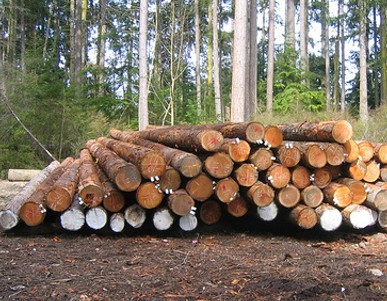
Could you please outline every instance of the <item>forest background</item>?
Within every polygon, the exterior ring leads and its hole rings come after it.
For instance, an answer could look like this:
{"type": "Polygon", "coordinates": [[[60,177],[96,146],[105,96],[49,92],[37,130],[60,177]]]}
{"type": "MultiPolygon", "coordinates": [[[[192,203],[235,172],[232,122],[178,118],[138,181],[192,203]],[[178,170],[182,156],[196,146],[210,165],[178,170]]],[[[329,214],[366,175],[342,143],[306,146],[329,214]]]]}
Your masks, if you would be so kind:
{"type": "Polygon", "coordinates": [[[110,128],[137,129],[149,124],[161,125],[209,123],[226,121],[257,120],[265,124],[271,124],[306,120],[347,119],[353,124],[356,139],[387,142],[387,0],[245,0],[239,1],[213,0],[0,0],[0,178],[4,178],[8,168],[43,168],[51,159],[23,128],[22,123],[57,160],[76,155],[88,139],[106,135],[110,128]]]}

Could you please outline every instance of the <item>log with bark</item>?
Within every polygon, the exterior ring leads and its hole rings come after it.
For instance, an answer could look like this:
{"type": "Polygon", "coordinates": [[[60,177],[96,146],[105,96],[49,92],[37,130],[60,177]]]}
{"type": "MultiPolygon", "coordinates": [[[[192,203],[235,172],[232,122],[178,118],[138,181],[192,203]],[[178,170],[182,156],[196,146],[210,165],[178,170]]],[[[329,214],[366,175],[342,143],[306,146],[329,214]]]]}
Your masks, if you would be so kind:
{"type": "Polygon", "coordinates": [[[267,206],[273,201],[275,196],[275,192],[272,187],[267,184],[263,183],[264,182],[257,181],[256,183],[249,188],[246,195],[256,206],[263,207],[267,206]]]}
{"type": "Polygon", "coordinates": [[[60,215],[60,223],[63,229],[71,231],[77,231],[81,229],[84,225],[85,223],[85,218],[84,209],[81,205],[79,201],[79,198],[77,194],[75,194],[72,200],[72,202],[69,208],[60,215]]]}

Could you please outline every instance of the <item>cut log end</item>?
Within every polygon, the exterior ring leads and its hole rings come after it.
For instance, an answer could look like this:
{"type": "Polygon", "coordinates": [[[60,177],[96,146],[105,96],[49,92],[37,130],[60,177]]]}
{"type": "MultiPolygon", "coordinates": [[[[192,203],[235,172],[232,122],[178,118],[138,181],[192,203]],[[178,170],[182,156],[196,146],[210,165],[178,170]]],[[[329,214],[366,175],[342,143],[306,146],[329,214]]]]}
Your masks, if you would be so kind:
{"type": "Polygon", "coordinates": [[[237,179],[238,184],[244,187],[250,187],[255,183],[257,182],[258,178],[258,172],[254,165],[252,164],[243,164],[238,168],[234,171],[235,177],[236,181],[237,179]]]}
{"type": "Polygon", "coordinates": [[[124,213],[124,216],[126,221],[131,227],[136,228],[136,229],[141,227],[144,223],[146,219],[146,213],[145,209],[144,209],[137,204],[130,205],[132,206],[127,207],[124,213]]]}
{"type": "Polygon", "coordinates": [[[328,204],[324,204],[315,209],[315,210],[318,217],[318,222],[321,228],[326,231],[335,231],[341,226],[343,217],[342,216],[342,215],[338,209],[328,204]]]}
{"type": "Polygon", "coordinates": [[[317,215],[313,208],[303,205],[298,205],[297,207],[293,208],[291,212],[290,213],[290,217],[292,221],[300,227],[304,229],[310,229],[314,227],[317,223],[318,220],[317,215]]]}
{"type": "Polygon", "coordinates": [[[58,212],[62,212],[69,208],[70,205],[72,201],[72,195],[69,195],[68,191],[62,187],[54,187],[53,189],[48,192],[45,203],[47,207],[54,211],[58,212]]]}
{"type": "Polygon", "coordinates": [[[265,127],[262,123],[258,122],[250,122],[246,128],[246,140],[251,143],[256,143],[263,140],[265,131],[265,127]]]}
{"type": "Polygon", "coordinates": [[[23,220],[24,223],[29,226],[36,226],[42,224],[45,218],[46,214],[46,210],[42,206],[40,203],[32,202],[26,202],[21,208],[19,214],[20,219],[23,220]]]}
{"type": "Polygon", "coordinates": [[[344,120],[338,120],[340,121],[336,121],[332,129],[332,136],[335,141],[342,144],[345,143],[351,139],[353,134],[353,130],[351,125],[348,121],[344,120]]]}
{"type": "Polygon", "coordinates": [[[378,217],[378,223],[381,228],[385,230],[387,230],[387,210],[385,211],[380,211],[378,217]]]}
{"type": "Polygon", "coordinates": [[[13,228],[18,224],[19,220],[19,216],[12,211],[10,210],[3,210],[5,211],[0,211],[0,228],[6,231],[9,230],[13,228]]]}
{"type": "Polygon", "coordinates": [[[206,200],[212,196],[214,192],[214,185],[212,179],[207,176],[207,175],[203,173],[188,181],[185,188],[189,195],[194,199],[198,201],[202,202],[206,200]]]}
{"type": "Polygon", "coordinates": [[[91,208],[86,212],[85,219],[87,225],[92,229],[97,230],[101,229],[106,225],[108,220],[108,216],[106,211],[103,207],[99,206],[97,207],[91,208]]]}
{"type": "Polygon", "coordinates": [[[269,205],[273,201],[275,194],[273,188],[268,185],[261,182],[258,182],[255,184],[248,190],[247,195],[254,203],[256,205],[260,207],[264,207],[269,205]]]}
{"type": "Polygon", "coordinates": [[[387,164],[387,143],[383,143],[377,150],[376,152],[376,156],[381,163],[383,164],[387,164]]]}
{"type": "Polygon", "coordinates": [[[100,205],[102,203],[103,199],[103,193],[102,188],[101,186],[93,185],[89,185],[87,186],[82,188],[79,192],[79,196],[83,202],[84,203],[89,207],[96,207],[100,205]]]}
{"type": "Polygon", "coordinates": [[[135,191],[139,186],[141,182],[141,175],[137,168],[133,165],[126,165],[121,167],[118,171],[114,180],[115,183],[120,190],[127,192],[135,191]]]}
{"type": "Polygon", "coordinates": [[[79,230],[84,226],[85,222],[85,216],[81,209],[75,208],[69,208],[71,209],[67,210],[61,214],[60,219],[60,223],[62,227],[66,230],[71,231],[77,231],[79,230]]]}
{"type": "Polygon", "coordinates": [[[260,219],[264,220],[262,221],[268,221],[266,222],[273,221],[278,215],[278,209],[277,205],[273,202],[272,201],[269,205],[261,207],[257,207],[257,213],[260,219]]]}
{"type": "Polygon", "coordinates": [[[198,221],[196,217],[196,216],[189,214],[190,215],[182,216],[180,217],[179,222],[179,227],[184,231],[193,231],[198,225],[198,221]]]}
{"type": "Polygon", "coordinates": [[[211,152],[214,152],[220,149],[220,148],[223,143],[223,136],[220,132],[213,130],[205,130],[207,131],[203,131],[200,138],[201,138],[201,146],[202,144],[204,150],[211,152]]]}
{"type": "Polygon", "coordinates": [[[300,150],[296,147],[288,147],[282,146],[279,150],[277,155],[280,163],[287,167],[294,167],[300,162],[301,158],[301,154],[300,150]]]}
{"type": "Polygon", "coordinates": [[[286,187],[282,188],[279,192],[277,196],[279,202],[283,207],[287,208],[291,208],[295,206],[299,203],[300,199],[300,192],[298,188],[293,185],[287,185],[286,187]]]}
{"type": "Polygon", "coordinates": [[[161,177],[161,175],[165,172],[166,168],[166,163],[163,156],[160,153],[156,152],[150,152],[145,155],[144,156],[141,161],[140,170],[142,176],[147,179],[151,179],[153,177],[161,177]]]}
{"type": "Polygon", "coordinates": [[[179,189],[181,185],[181,178],[180,173],[175,169],[170,167],[166,169],[165,173],[161,176],[159,180],[160,188],[163,191],[167,194],[171,192],[175,191],[179,189]]]}
{"type": "Polygon", "coordinates": [[[350,163],[351,163],[357,160],[359,156],[359,149],[358,144],[353,140],[351,139],[349,140],[343,144],[343,146],[345,150],[346,155],[345,158],[345,162],[350,163]]]}
{"type": "Polygon", "coordinates": [[[275,148],[279,147],[281,144],[283,140],[283,134],[281,130],[276,126],[268,126],[265,130],[264,139],[265,143],[268,147],[275,148]]]}
{"type": "Polygon", "coordinates": [[[206,158],[204,163],[205,167],[206,170],[208,174],[215,178],[220,179],[228,177],[232,172],[233,171],[234,163],[228,154],[222,153],[215,153],[215,154],[206,158]]]}
{"type": "Polygon", "coordinates": [[[239,196],[237,196],[234,200],[227,204],[227,212],[231,215],[235,217],[241,217],[245,215],[248,211],[248,204],[245,199],[239,196]]]}
{"type": "Polygon", "coordinates": [[[224,203],[228,203],[232,201],[236,198],[239,191],[239,186],[237,182],[231,178],[226,178],[217,182],[215,189],[215,193],[219,200],[224,203]]]}
{"type": "Polygon", "coordinates": [[[272,167],[273,161],[274,156],[272,152],[273,151],[263,148],[259,148],[259,149],[253,152],[249,158],[250,162],[256,166],[259,171],[267,170],[271,165],[272,167]]]}
{"type": "Polygon", "coordinates": [[[164,195],[161,190],[159,190],[155,183],[147,182],[142,184],[138,187],[138,188],[136,192],[136,198],[139,205],[145,209],[153,209],[160,205],[163,199],[164,195]]]}
{"type": "Polygon", "coordinates": [[[220,205],[217,201],[211,200],[207,200],[201,205],[199,215],[202,222],[208,225],[211,225],[217,223],[220,219],[222,215],[222,210],[220,205]]]}
{"type": "Polygon", "coordinates": [[[291,180],[292,182],[297,188],[302,189],[303,189],[311,184],[311,174],[310,170],[303,166],[299,165],[298,166],[294,168],[291,174],[291,180]]]}
{"type": "Polygon", "coordinates": [[[268,170],[266,176],[266,181],[271,184],[274,188],[280,189],[284,187],[289,183],[291,178],[291,174],[288,168],[280,164],[273,164],[268,170]]]}
{"type": "Polygon", "coordinates": [[[164,231],[169,229],[172,225],[174,221],[174,217],[171,213],[168,208],[161,208],[155,212],[153,216],[153,224],[156,229],[160,231],[164,231]]]}
{"type": "Polygon", "coordinates": [[[121,192],[117,191],[113,191],[103,199],[103,204],[104,208],[110,212],[114,212],[113,213],[121,211],[124,208],[125,204],[125,199],[121,192]]]}
{"type": "Polygon", "coordinates": [[[304,160],[307,165],[312,167],[315,168],[320,168],[324,167],[327,163],[327,157],[326,152],[322,149],[321,149],[319,145],[316,144],[314,145],[309,146],[304,154],[304,160]]]}
{"type": "Polygon", "coordinates": [[[247,141],[243,140],[238,141],[230,144],[228,148],[228,153],[231,158],[234,162],[242,162],[246,161],[249,157],[251,149],[250,145],[247,141]]]}
{"type": "Polygon", "coordinates": [[[193,210],[195,203],[193,199],[184,189],[180,189],[168,197],[168,203],[169,207],[176,215],[183,216],[190,214],[191,210],[193,210]]]}
{"type": "Polygon", "coordinates": [[[321,190],[321,189],[314,185],[311,185],[302,190],[301,195],[301,199],[303,200],[304,204],[312,208],[315,208],[319,206],[323,201],[324,196],[322,191],[321,190]]]}
{"type": "Polygon", "coordinates": [[[374,211],[362,205],[352,204],[342,210],[342,214],[347,224],[355,229],[363,229],[367,227],[372,226],[377,222],[377,215],[376,211],[374,211]]]}
{"type": "Polygon", "coordinates": [[[113,232],[118,233],[122,232],[124,229],[125,225],[125,221],[124,217],[122,213],[115,213],[111,215],[109,222],[110,228],[113,232]]]}
{"type": "Polygon", "coordinates": [[[202,162],[197,156],[193,155],[191,156],[186,156],[180,163],[179,170],[184,177],[191,178],[196,176],[201,172],[202,166],[202,162]]]}

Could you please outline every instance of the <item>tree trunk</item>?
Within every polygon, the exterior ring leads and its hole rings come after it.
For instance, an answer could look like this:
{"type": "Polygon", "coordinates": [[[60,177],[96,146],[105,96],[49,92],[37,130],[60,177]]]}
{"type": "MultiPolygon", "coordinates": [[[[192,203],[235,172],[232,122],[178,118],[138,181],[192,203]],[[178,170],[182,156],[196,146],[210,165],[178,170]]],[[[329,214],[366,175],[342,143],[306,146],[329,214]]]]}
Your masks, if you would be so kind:
{"type": "Polygon", "coordinates": [[[380,57],[381,61],[381,104],[387,104],[387,3],[381,3],[380,6],[380,45],[381,53],[380,57]]]}
{"type": "Polygon", "coordinates": [[[98,27],[97,56],[97,64],[99,68],[97,76],[98,90],[98,96],[101,97],[105,95],[104,81],[105,75],[105,56],[106,34],[106,0],[99,0],[99,14],[98,27]]]}
{"type": "Polygon", "coordinates": [[[341,42],[341,92],[340,97],[341,111],[344,112],[345,110],[345,105],[346,85],[346,79],[345,74],[346,68],[345,63],[346,59],[345,48],[345,25],[346,25],[345,21],[344,2],[345,1],[341,0],[339,4],[341,7],[340,12],[341,10],[340,24],[341,22],[340,44],[341,42]]]}
{"type": "Polygon", "coordinates": [[[139,98],[138,113],[139,129],[143,131],[149,123],[148,116],[148,83],[147,52],[148,16],[148,0],[140,0],[140,14],[139,37],[139,98]]]}
{"type": "Polygon", "coordinates": [[[275,0],[269,0],[269,35],[268,39],[267,68],[267,81],[266,104],[266,109],[267,113],[272,114],[273,101],[274,95],[273,96],[274,90],[274,54],[275,48],[274,50],[275,32],[275,0]]]}
{"type": "Polygon", "coordinates": [[[295,40],[296,42],[295,35],[295,9],[296,11],[295,5],[295,1],[293,0],[286,0],[286,8],[285,13],[286,11],[285,22],[285,47],[295,50],[295,40]]]}
{"type": "Polygon", "coordinates": [[[366,0],[359,0],[359,24],[360,22],[359,29],[360,53],[360,96],[359,115],[362,122],[367,122],[368,118],[367,81],[367,55],[366,51],[367,43],[367,36],[366,29],[367,17],[366,0]]]}
{"type": "Polygon", "coordinates": [[[200,64],[200,36],[201,38],[200,25],[199,0],[195,0],[194,4],[195,14],[195,67],[196,89],[196,95],[197,115],[200,121],[201,117],[202,119],[202,114],[201,93],[201,85],[200,64]]]}
{"type": "MultiPolygon", "coordinates": [[[[308,39],[309,41],[308,32],[308,26],[309,28],[308,19],[308,0],[300,0],[300,55],[301,69],[304,75],[308,73],[309,71],[308,45],[308,39]]],[[[308,85],[307,81],[304,77],[303,82],[304,84],[308,85]]]]}
{"type": "Polygon", "coordinates": [[[331,92],[330,77],[330,41],[329,43],[330,38],[329,31],[330,33],[329,26],[329,0],[325,0],[323,5],[322,12],[321,30],[322,36],[321,42],[322,46],[321,45],[322,51],[322,55],[325,61],[325,75],[324,79],[325,83],[325,93],[326,105],[326,109],[329,110],[331,105],[330,90],[331,92]]]}
{"type": "Polygon", "coordinates": [[[248,71],[249,77],[249,87],[248,94],[250,113],[247,117],[246,115],[247,120],[252,120],[257,113],[257,63],[258,65],[257,58],[257,0],[250,0],[250,14],[249,47],[249,73],[248,71]]]}
{"type": "Polygon", "coordinates": [[[222,111],[221,87],[220,70],[219,46],[218,27],[218,0],[212,0],[213,17],[212,18],[213,22],[212,26],[213,32],[213,56],[214,66],[213,70],[214,76],[214,90],[215,108],[216,120],[219,122],[224,122],[224,117],[222,111]]]}

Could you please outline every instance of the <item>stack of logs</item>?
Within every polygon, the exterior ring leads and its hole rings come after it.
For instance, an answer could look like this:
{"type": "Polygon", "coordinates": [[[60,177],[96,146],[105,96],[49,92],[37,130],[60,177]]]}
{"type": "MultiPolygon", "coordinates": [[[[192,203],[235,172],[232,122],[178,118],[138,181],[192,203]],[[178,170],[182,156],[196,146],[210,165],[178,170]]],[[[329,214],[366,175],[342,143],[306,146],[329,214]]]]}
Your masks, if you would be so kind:
{"type": "Polygon", "coordinates": [[[380,229],[387,230],[387,144],[352,140],[352,126],[346,121],[310,122],[265,126],[259,122],[228,123],[185,126],[153,127],[143,131],[120,131],[112,128],[110,136],[88,141],[77,159],[67,158],[61,163],[54,161],[30,181],[22,191],[0,213],[0,226],[5,230],[10,230],[16,226],[20,219],[29,227],[43,224],[47,215],[55,216],[62,229],[76,231],[86,227],[95,230],[106,228],[119,233],[126,228],[139,229],[147,219],[158,230],[168,230],[176,223],[183,231],[191,231],[201,223],[208,225],[216,224],[224,217],[253,216],[267,222],[278,220],[281,215],[282,222],[289,221],[303,229],[318,227],[326,231],[333,231],[344,225],[357,229],[369,228],[376,225],[380,229]]]}

